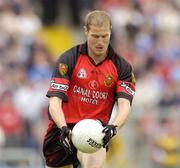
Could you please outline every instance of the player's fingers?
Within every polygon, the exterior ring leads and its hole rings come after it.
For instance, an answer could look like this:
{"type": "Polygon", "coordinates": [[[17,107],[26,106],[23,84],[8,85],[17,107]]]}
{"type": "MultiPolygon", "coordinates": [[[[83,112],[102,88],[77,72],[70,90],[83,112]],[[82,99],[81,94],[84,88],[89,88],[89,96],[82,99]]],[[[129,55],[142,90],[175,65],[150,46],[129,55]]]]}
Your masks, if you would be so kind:
{"type": "Polygon", "coordinates": [[[63,146],[66,152],[70,154],[72,154],[72,150],[70,145],[68,141],[64,140],[63,142],[63,146]]]}
{"type": "Polygon", "coordinates": [[[72,151],[70,143],[68,138],[66,138],[65,141],[67,148],[72,151]]]}
{"type": "Polygon", "coordinates": [[[106,148],[108,145],[109,141],[105,140],[103,143],[103,148],[106,148]]]}
{"type": "Polygon", "coordinates": [[[106,126],[102,131],[103,133],[107,133],[109,130],[106,126]]]}

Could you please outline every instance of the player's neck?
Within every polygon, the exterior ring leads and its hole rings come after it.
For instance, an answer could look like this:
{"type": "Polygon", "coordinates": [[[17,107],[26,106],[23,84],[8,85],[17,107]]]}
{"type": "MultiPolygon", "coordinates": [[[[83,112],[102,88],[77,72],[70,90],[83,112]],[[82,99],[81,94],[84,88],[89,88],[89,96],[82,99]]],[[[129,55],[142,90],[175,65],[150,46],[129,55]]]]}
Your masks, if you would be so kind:
{"type": "Polygon", "coordinates": [[[106,58],[107,54],[106,53],[102,55],[100,55],[98,56],[90,52],[88,52],[88,55],[92,58],[95,63],[95,64],[99,64],[101,62],[106,58]]]}

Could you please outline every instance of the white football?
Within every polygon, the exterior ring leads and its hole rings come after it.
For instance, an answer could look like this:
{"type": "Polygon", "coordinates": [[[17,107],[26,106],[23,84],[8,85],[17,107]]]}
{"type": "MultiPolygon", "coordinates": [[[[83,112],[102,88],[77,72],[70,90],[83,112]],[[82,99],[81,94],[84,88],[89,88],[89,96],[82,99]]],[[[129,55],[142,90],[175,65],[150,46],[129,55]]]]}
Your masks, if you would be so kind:
{"type": "Polygon", "coordinates": [[[86,153],[93,153],[97,151],[101,148],[103,144],[103,140],[102,140],[104,136],[104,133],[102,133],[103,127],[99,121],[91,119],[86,119],[79,121],[74,127],[72,130],[72,141],[75,147],[80,151],[86,153]]]}

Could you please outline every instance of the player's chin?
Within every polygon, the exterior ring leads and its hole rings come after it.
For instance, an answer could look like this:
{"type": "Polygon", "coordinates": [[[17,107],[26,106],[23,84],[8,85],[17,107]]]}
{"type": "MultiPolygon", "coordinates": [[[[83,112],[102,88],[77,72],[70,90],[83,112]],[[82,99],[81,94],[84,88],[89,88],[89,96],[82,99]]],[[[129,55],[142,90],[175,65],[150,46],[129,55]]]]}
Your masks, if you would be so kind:
{"type": "Polygon", "coordinates": [[[104,55],[105,53],[103,50],[101,51],[96,51],[95,53],[97,57],[100,57],[104,55]]]}

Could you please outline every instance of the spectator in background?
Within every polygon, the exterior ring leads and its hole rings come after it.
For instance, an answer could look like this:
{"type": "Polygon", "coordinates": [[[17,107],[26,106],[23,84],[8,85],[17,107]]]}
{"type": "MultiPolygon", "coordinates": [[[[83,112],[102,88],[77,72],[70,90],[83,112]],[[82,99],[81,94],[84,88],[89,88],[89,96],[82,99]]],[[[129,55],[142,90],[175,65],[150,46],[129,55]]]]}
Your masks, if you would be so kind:
{"type": "Polygon", "coordinates": [[[53,25],[60,22],[56,19],[63,14],[64,15],[61,11],[65,5],[65,9],[69,10],[68,11],[68,12],[64,14],[70,14],[70,18],[71,18],[70,22],[71,22],[73,26],[77,26],[78,28],[82,22],[82,15],[88,11],[94,8],[94,0],[69,0],[65,1],[59,0],[42,0],[40,1],[42,8],[42,20],[45,26],[46,25],[53,25]]]}
{"type": "Polygon", "coordinates": [[[11,91],[5,91],[1,94],[0,99],[0,126],[3,130],[5,134],[6,138],[6,145],[15,146],[19,146],[22,142],[23,121],[21,116],[19,114],[16,108],[13,103],[12,95],[11,91]]]}
{"type": "Polygon", "coordinates": [[[154,165],[158,167],[159,168],[177,168],[180,163],[180,159],[179,161],[180,155],[179,151],[180,147],[180,144],[178,140],[179,136],[178,131],[177,133],[176,126],[177,122],[170,116],[168,119],[164,118],[160,119],[156,128],[156,132],[154,132],[154,137],[152,136],[153,141],[152,158],[154,162],[154,165]]]}
{"type": "Polygon", "coordinates": [[[44,81],[50,80],[48,79],[50,78],[52,71],[52,66],[54,65],[54,61],[52,56],[49,52],[47,48],[43,45],[37,41],[32,45],[31,52],[31,54],[29,58],[28,65],[27,74],[28,72],[28,79],[33,82],[44,81]]]}
{"type": "Polygon", "coordinates": [[[46,48],[45,48],[44,44],[40,43],[40,41],[35,41],[32,45],[30,50],[31,56],[30,54],[29,59],[26,66],[16,66],[16,75],[14,75],[17,86],[15,91],[14,92],[15,99],[14,100],[16,106],[19,110],[21,114],[24,118],[25,119],[30,122],[36,122],[40,120],[41,118],[42,112],[45,106],[46,101],[45,100],[43,96],[43,95],[46,91],[45,88],[47,88],[49,78],[50,78],[52,71],[52,67],[54,63],[53,58],[46,48]],[[25,108],[30,105],[29,104],[31,101],[31,108],[25,108]]]}

